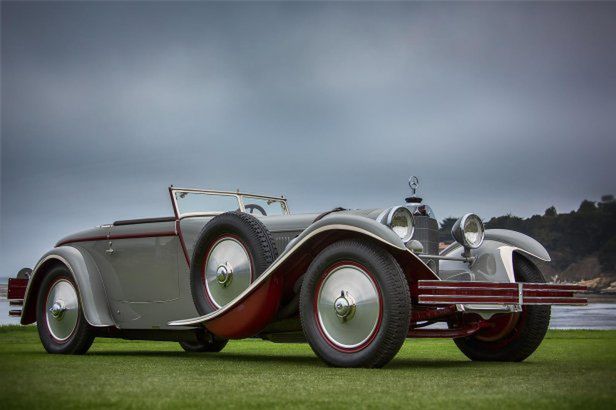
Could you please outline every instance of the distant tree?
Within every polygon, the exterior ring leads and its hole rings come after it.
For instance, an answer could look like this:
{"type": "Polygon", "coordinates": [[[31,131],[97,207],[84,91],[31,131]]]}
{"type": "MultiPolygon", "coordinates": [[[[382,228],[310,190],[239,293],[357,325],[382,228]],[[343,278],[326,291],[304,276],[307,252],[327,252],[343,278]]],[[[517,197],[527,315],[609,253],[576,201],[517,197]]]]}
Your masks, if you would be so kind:
{"type": "MultiPolygon", "coordinates": [[[[555,207],[548,208],[543,215],[534,215],[529,218],[521,218],[510,214],[493,218],[486,222],[486,229],[508,229],[520,232],[536,239],[545,246],[552,257],[551,266],[558,271],[562,272],[574,263],[579,262],[590,255],[598,257],[603,271],[616,273],[616,200],[612,200],[611,196],[605,195],[599,203],[588,200],[582,201],[578,210],[559,215],[555,207]]],[[[450,231],[457,218],[450,217],[443,220],[439,233],[439,242],[452,242],[450,231]]]]}
{"type": "Polygon", "coordinates": [[[523,233],[529,234],[526,228],[525,219],[509,214],[506,215],[499,217],[495,217],[490,220],[486,223],[486,227],[493,229],[509,229],[519,231],[523,233]]]}
{"type": "Polygon", "coordinates": [[[444,219],[443,219],[440,225],[439,236],[439,242],[449,242],[452,240],[451,235],[451,229],[458,218],[452,217],[448,217],[444,219]]]}
{"type": "Polygon", "coordinates": [[[546,210],[544,214],[545,217],[555,217],[558,215],[557,212],[556,208],[553,206],[552,206],[547,209],[546,210]]]}
{"type": "Polygon", "coordinates": [[[458,218],[452,217],[447,217],[441,221],[441,229],[450,230],[452,230],[451,229],[458,218]]]}
{"type": "Polygon", "coordinates": [[[616,236],[614,236],[601,248],[598,254],[599,261],[603,270],[610,272],[616,272],[616,236]]]}
{"type": "Polygon", "coordinates": [[[597,207],[596,208],[595,202],[587,200],[583,200],[578,210],[578,213],[590,213],[596,211],[597,207]]]}
{"type": "Polygon", "coordinates": [[[602,203],[613,202],[614,200],[614,195],[610,194],[606,194],[608,195],[604,195],[601,197],[601,201],[602,203]]]}

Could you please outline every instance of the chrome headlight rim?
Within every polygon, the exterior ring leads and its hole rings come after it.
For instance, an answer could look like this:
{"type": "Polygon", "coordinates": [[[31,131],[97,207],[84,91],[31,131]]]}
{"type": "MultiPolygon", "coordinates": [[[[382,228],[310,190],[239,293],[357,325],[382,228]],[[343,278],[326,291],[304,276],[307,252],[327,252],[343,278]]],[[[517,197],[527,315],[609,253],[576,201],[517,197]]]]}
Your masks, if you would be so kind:
{"type": "Polygon", "coordinates": [[[451,231],[452,235],[457,242],[466,248],[473,249],[479,248],[483,243],[485,236],[485,228],[482,220],[477,214],[471,213],[467,213],[457,220],[454,224],[451,231]],[[472,221],[477,223],[479,229],[478,230],[480,236],[479,240],[472,242],[468,240],[467,233],[467,223],[472,221]]]}
{"type": "Polygon", "coordinates": [[[414,234],[415,224],[414,217],[411,211],[410,211],[404,206],[397,206],[390,209],[383,221],[390,229],[392,229],[405,244],[411,240],[414,234]],[[404,236],[400,236],[394,229],[394,218],[398,212],[404,212],[408,218],[410,224],[408,230],[404,236]]]}

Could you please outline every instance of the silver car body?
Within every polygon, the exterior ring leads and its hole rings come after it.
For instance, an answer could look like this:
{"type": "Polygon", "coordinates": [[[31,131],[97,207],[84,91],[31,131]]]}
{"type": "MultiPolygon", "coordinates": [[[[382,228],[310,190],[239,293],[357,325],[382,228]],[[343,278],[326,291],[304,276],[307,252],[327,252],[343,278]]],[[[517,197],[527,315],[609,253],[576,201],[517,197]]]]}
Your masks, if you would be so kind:
{"type": "MultiPolygon", "coordinates": [[[[199,234],[207,222],[221,212],[180,212],[176,198],[183,192],[238,198],[237,210],[246,211],[244,199],[249,198],[280,202],[283,214],[276,216],[257,216],[272,233],[280,254],[270,267],[233,301],[212,315],[220,315],[275,274],[284,274],[281,270],[285,262],[301,256],[306,245],[312,241],[322,241],[332,233],[344,236],[364,237],[378,241],[389,249],[403,266],[411,267],[414,279],[430,279],[485,280],[497,282],[513,282],[512,269],[512,256],[516,251],[541,260],[549,260],[549,256],[543,247],[531,238],[515,232],[499,230],[487,231],[484,245],[472,251],[478,262],[469,267],[465,262],[441,260],[439,267],[408,249],[399,237],[385,225],[377,221],[385,209],[341,211],[329,214],[315,222],[318,214],[290,215],[286,201],[283,197],[254,195],[237,192],[169,188],[174,210],[173,217],[118,222],[84,231],[65,237],[36,264],[26,291],[21,323],[26,324],[36,321],[36,298],[41,280],[50,267],[57,263],[67,265],[78,287],[85,318],[94,327],[114,327],[118,329],[179,330],[191,328],[210,319],[206,316],[199,316],[193,302],[190,286],[190,259],[199,234]]],[[[415,235],[425,248],[433,254],[438,247],[437,235],[438,225],[430,211],[416,228],[415,235]]],[[[462,251],[460,246],[451,245],[440,256],[457,257],[462,251]]],[[[489,307],[478,307],[478,311],[489,312],[489,307]]],[[[405,204],[410,209],[416,209],[416,204],[405,204]]]]}

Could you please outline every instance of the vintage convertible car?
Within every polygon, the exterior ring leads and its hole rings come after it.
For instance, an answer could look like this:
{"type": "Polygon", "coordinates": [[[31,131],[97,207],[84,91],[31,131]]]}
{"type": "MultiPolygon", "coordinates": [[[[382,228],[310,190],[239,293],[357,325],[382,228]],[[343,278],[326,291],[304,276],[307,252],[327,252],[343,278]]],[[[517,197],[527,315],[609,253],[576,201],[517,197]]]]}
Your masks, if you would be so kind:
{"type": "Polygon", "coordinates": [[[532,354],[544,338],[550,319],[550,304],[586,304],[586,300],[575,294],[586,288],[567,284],[547,284],[535,261],[551,261],[547,251],[535,239],[509,230],[485,230],[480,217],[466,213],[452,228],[454,243],[438,253],[438,224],[431,208],[414,195],[419,182],[414,176],[409,182],[413,192],[403,205],[379,209],[351,210],[336,208],[323,213],[291,215],[285,198],[242,193],[169,187],[174,216],[120,221],[67,236],[41,258],[32,271],[25,270],[9,283],[9,297],[24,325],[36,322],[43,346],[49,353],[85,353],[96,337],[178,341],[188,352],[219,352],[230,339],[257,337],[276,342],[308,342],[316,354],[329,365],[349,367],[380,367],[392,360],[406,338],[431,337],[452,338],[464,354],[473,360],[520,361],[532,354]],[[425,327],[442,321],[440,328],[425,327]]]}

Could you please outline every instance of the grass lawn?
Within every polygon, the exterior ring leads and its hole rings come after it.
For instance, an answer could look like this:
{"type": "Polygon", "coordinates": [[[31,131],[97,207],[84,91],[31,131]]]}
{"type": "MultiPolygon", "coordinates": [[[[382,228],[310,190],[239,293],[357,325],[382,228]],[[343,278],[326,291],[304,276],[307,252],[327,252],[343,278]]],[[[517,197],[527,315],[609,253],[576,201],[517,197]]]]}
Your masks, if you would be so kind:
{"type": "Polygon", "coordinates": [[[254,340],[233,341],[219,354],[186,354],[177,343],[98,339],[86,356],[63,356],[46,354],[39,342],[36,328],[24,327],[0,327],[0,408],[56,408],[60,409],[81,408],[255,408],[322,407],[339,409],[352,408],[542,408],[616,408],[616,331],[551,331],[538,351],[524,363],[473,363],[466,359],[450,340],[409,340],[395,359],[383,369],[330,369],[317,359],[307,344],[278,344],[254,340]]]}

